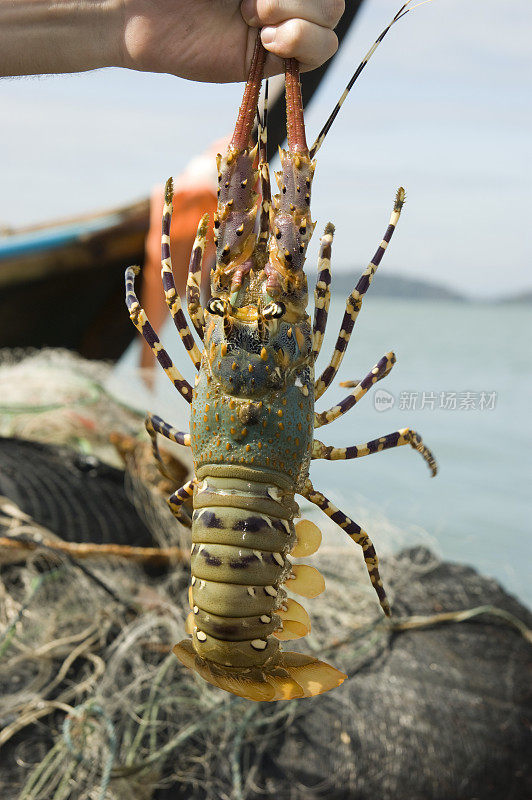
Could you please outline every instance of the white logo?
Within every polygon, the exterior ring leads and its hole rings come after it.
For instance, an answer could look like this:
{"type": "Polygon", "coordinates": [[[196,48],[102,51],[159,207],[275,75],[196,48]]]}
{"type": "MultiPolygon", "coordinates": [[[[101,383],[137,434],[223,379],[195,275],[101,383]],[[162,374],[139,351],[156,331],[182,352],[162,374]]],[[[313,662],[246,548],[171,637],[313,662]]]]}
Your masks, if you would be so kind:
{"type": "Polygon", "coordinates": [[[391,393],[387,391],[382,389],[377,389],[374,394],[374,406],[377,411],[381,412],[389,410],[394,407],[395,401],[395,397],[391,393]]]}

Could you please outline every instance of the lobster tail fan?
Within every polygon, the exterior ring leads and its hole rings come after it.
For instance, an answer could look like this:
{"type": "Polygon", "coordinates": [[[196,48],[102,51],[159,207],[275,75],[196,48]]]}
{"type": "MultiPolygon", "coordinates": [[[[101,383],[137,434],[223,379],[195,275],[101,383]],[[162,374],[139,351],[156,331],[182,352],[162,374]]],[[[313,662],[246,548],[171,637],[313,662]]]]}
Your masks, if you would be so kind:
{"type": "Polygon", "coordinates": [[[290,651],[281,653],[281,666],[303,690],[303,697],[312,697],[338,687],[348,676],[332,666],[311,656],[290,651]]]}
{"type": "Polygon", "coordinates": [[[323,575],[315,568],[309,565],[303,564],[297,564],[292,567],[292,571],[285,584],[287,589],[294,593],[307,598],[314,598],[320,595],[325,589],[325,581],[323,575]]]}
{"type": "Polygon", "coordinates": [[[293,652],[282,652],[274,664],[267,664],[260,668],[240,669],[225,667],[197,656],[190,640],[185,640],[174,646],[173,651],[183,665],[198,673],[201,677],[212,685],[248,700],[261,701],[272,701],[308,697],[312,697],[337,687],[346,679],[346,675],[330,665],[311,656],[293,652]]]}
{"type": "Polygon", "coordinates": [[[191,611],[188,615],[185,622],[185,630],[187,634],[192,635],[194,631],[195,625],[195,621],[193,612],[191,611]]]}
{"type": "Polygon", "coordinates": [[[272,633],[280,641],[284,641],[297,639],[305,636],[310,633],[311,625],[309,615],[302,605],[290,598],[285,598],[281,607],[275,610],[282,623],[282,627],[272,633]]]}
{"type": "Polygon", "coordinates": [[[297,540],[289,555],[297,558],[304,557],[314,554],[318,549],[321,543],[322,535],[319,527],[309,520],[300,520],[295,527],[295,531],[297,540]]]}
{"type": "Polygon", "coordinates": [[[173,651],[181,663],[186,667],[196,672],[205,680],[214,686],[244,698],[259,701],[268,701],[274,699],[275,691],[271,685],[257,680],[250,670],[237,670],[225,667],[203,659],[195,653],[191,640],[186,639],[174,646],[173,651]]]}

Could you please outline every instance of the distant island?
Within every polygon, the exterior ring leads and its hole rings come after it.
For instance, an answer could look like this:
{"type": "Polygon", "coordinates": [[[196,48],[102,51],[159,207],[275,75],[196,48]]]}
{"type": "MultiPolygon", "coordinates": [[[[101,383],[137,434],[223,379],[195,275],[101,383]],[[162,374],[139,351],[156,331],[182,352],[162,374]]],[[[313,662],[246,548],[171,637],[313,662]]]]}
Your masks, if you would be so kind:
{"type": "MultiPolygon", "coordinates": [[[[528,304],[532,303],[532,289],[522,291],[518,293],[500,298],[473,298],[435,282],[399,275],[390,275],[380,271],[372,283],[368,297],[389,297],[422,300],[447,300],[461,302],[502,303],[528,304]]],[[[333,273],[331,287],[333,293],[338,296],[347,297],[355,286],[362,271],[355,270],[352,274],[337,271],[333,273]]],[[[309,279],[309,288],[312,288],[312,283],[309,279]]]]}
{"type": "Polygon", "coordinates": [[[504,302],[515,303],[519,303],[528,304],[532,303],[532,289],[517,293],[519,294],[514,295],[504,298],[504,302]]]}
{"type": "MultiPolygon", "coordinates": [[[[417,299],[426,299],[449,300],[465,302],[469,298],[440,284],[420,279],[398,275],[390,275],[379,273],[371,284],[371,297],[387,297],[417,299]]],[[[333,274],[331,288],[333,293],[343,295],[347,297],[357,283],[359,271],[350,274],[338,271],[333,274]]]]}

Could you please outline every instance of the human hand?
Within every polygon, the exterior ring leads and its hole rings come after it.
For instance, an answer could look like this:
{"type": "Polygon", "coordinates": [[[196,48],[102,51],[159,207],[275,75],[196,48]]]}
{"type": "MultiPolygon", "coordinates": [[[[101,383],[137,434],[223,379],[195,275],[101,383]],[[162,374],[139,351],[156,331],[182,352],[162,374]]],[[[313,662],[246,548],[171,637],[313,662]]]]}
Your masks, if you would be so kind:
{"type": "Polygon", "coordinates": [[[344,11],[344,0],[235,0],[123,0],[123,49],[116,65],[144,71],[163,72],[198,81],[215,82],[243,81],[247,77],[258,28],[262,28],[261,37],[268,54],[264,75],[278,74],[283,68],[282,59],[292,57],[299,60],[302,72],[318,67],[336,52],[338,41],[333,30],[344,11]]]}
{"type": "Polygon", "coordinates": [[[258,27],[262,29],[262,40],[269,53],[265,68],[265,76],[282,72],[282,59],[293,57],[300,61],[302,71],[318,67],[334,54],[339,44],[333,30],[344,10],[344,0],[201,0],[31,0],[0,0],[0,76],[77,72],[112,66],[147,71],[168,73],[198,81],[217,82],[243,81],[247,78],[258,27]]]}

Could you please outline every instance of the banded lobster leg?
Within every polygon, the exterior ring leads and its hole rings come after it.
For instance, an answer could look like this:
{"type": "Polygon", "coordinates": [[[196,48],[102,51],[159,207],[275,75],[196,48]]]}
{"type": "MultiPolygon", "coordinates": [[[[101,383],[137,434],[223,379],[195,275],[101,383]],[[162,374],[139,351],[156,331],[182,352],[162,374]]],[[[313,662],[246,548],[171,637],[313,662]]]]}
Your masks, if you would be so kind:
{"type": "Polygon", "coordinates": [[[160,472],[166,477],[172,477],[168,472],[160,453],[157,441],[157,433],[177,444],[190,447],[191,440],[189,433],[183,432],[178,430],[164,421],[163,419],[156,415],[152,414],[148,414],[145,419],[145,427],[151,439],[152,449],[153,455],[158,465],[160,472]]]}
{"type": "Polygon", "coordinates": [[[367,392],[374,384],[388,375],[396,361],[394,352],[389,352],[379,360],[379,361],[367,375],[358,383],[350,394],[336,405],[324,412],[315,413],[314,423],[314,427],[317,428],[330,423],[334,421],[351,409],[367,392]]]}
{"type": "MultiPolygon", "coordinates": [[[[161,275],[166,301],[175,325],[185,348],[197,370],[200,368],[201,354],[194,340],[184,315],[180,298],[175,285],[172,268],[170,246],[170,227],[172,214],[173,182],[171,177],[165,185],[165,200],[162,221],[161,252],[161,275]]],[[[174,384],[189,403],[192,398],[191,388],[172,363],[170,358],[162,346],[144,311],[140,305],[134,290],[134,278],[140,272],[140,267],[130,267],[126,272],[126,303],[132,320],[156,356],[159,362],[174,384]]],[[[206,221],[202,219],[192,253],[191,266],[199,262],[200,273],[202,256],[205,244],[204,227],[206,231],[206,221]]],[[[192,317],[194,322],[198,317],[192,317]]]]}
{"type": "MultiPolygon", "coordinates": [[[[173,182],[171,177],[165,185],[165,201],[162,222],[161,255],[161,275],[166,301],[175,325],[185,347],[196,369],[200,367],[201,356],[184,316],[180,298],[175,285],[172,268],[170,250],[170,228],[172,212],[173,182]]],[[[131,267],[126,272],[126,303],[130,312],[130,317],[149,345],[166,373],[183,396],[191,403],[192,388],[175,367],[166,351],[162,346],[144,311],[140,305],[134,290],[134,278],[139,271],[139,267],[131,267]]],[[[179,444],[190,446],[190,435],[179,431],[155,415],[148,415],[145,424],[152,443],[152,451],[162,474],[169,477],[158,447],[156,437],[158,433],[179,444]]],[[[191,266],[198,264],[201,273],[201,263],[205,242],[206,218],[202,218],[191,258],[191,266]]]]}
{"type": "MultiPolygon", "coordinates": [[[[369,287],[386,249],[392,237],[406,197],[402,187],[397,190],[394,206],[387,229],[379,246],[373,258],[346,301],[346,308],[332,358],[330,362],[315,383],[315,400],[319,399],[330,385],[337,373],[347,348],[353,329],[362,306],[363,298],[369,287]]],[[[320,336],[323,338],[323,331],[320,336]]]]}
{"type": "MultiPolygon", "coordinates": [[[[158,361],[175,387],[188,402],[192,403],[192,388],[174,365],[169,355],[162,345],[139,302],[134,289],[134,279],[141,269],[137,266],[128,268],[125,273],[126,295],[126,304],[130,313],[130,318],[152,350],[158,361]]],[[[156,438],[157,433],[179,444],[190,446],[190,435],[177,430],[160,418],[154,415],[148,415],[145,421],[146,428],[152,443],[152,450],[161,472],[166,477],[171,477],[168,473],[161,457],[156,438]]],[[[179,313],[174,315],[172,310],[179,299],[173,284],[173,276],[169,264],[171,283],[165,284],[165,295],[172,298],[171,311],[179,331],[182,317],[190,340],[192,337],[184,319],[180,303],[177,309],[179,313]],[[174,296],[166,289],[173,286],[174,296]]],[[[165,224],[163,216],[163,256],[165,252],[165,243],[168,247],[168,263],[169,261],[169,239],[165,242],[165,224]]],[[[169,203],[169,195],[171,200],[171,181],[167,184],[165,214],[169,203]]],[[[165,263],[163,258],[163,284],[165,279],[165,263]]],[[[169,218],[167,224],[169,230],[169,218]]]]}
{"type": "Polygon", "coordinates": [[[192,387],[175,366],[167,352],[162,345],[155,331],[151,325],[144,310],[141,306],[135,293],[134,285],[135,277],[140,271],[139,265],[126,268],[125,278],[126,294],[126,304],[130,314],[130,318],[137,329],[142,335],[154,354],[163,369],[175,387],[188,403],[192,403],[192,387]]]}
{"type": "Polygon", "coordinates": [[[165,200],[162,219],[161,256],[161,276],[166,302],[179,335],[196,369],[199,370],[201,359],[201,354],[196,344],[186,321],[183,311],[180,297],[176,289],[172,268],[170,242],[170,230],[173,207],[173,181],[170,177],[165,186],[165,200]]]}
{"type": "Polygon", "coordinates": [[[327,446],[317,439],[313,441],[312,459],[342,460],[359,458],[368,455],[404,445],[409,445],[421,454],[429,467],[433,478],[437,473],[437,464],[430,449],[424,444],[420,435],[409,428],[403,428],[362,444],[339,448],[327,446]]]}
{"type": "Polygon", "coordinates": [[[167,502],[176,519],[180,520],[183,503],[192,498],[197,480],[192,479],[178,489],[168,498],[167,502]]]}
{"type": "Polygon", "coordinates": [[[335,229],[332,223],[327,223],[324,233],[320,242],[320,248],[318,262],[318,273],[314,296],[314,309],[313,332],[312,336],[313,344],[313,361],[315,362],[320,352],[326,328],[331,291],[330,289],[331,279],[331,249],[335,229]]]}
{"type": "Polygon", "coordinates": [[[348,517],[320,492],[315,490],[310,480],[307,481],[301,492],[303,496],[316,505],[345,531],[350,538],[362,547],[365,564],[372,584],[377,594],[381,606],[386,616],[391,616],[391,611],[379,572],[379,561],[374,547],[367,533],[355,522],[348,517]]]}
{"type": "Polygon", "coordinates": [[[195,240],[193,246],[190,259],[186,291],[187,307],[188,312],[194,327],[201,341],[204,341],[204,324],[205,326],[204,313],[200,300],[201,292],[201,283],[203,260],[207,238],[208,215],[204,214],[199,223],[195,240]]]}

